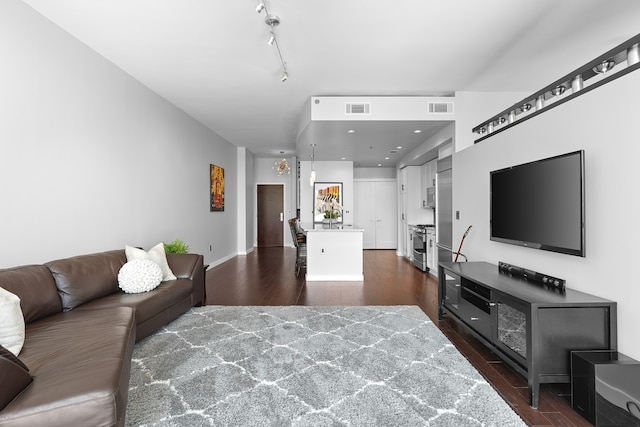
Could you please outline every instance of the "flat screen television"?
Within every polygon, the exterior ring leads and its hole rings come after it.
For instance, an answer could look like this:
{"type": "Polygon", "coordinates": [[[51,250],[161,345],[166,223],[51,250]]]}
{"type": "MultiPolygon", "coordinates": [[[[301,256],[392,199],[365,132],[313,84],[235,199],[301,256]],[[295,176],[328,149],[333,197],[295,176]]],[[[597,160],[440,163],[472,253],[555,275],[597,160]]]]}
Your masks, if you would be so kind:
{"type": "Polygon", "coordinates": [[[495,241],[584,257],[585,253],[584,157],[584,150],[573,152],[507,168],[490,172],[490,239],[495,241]]]}

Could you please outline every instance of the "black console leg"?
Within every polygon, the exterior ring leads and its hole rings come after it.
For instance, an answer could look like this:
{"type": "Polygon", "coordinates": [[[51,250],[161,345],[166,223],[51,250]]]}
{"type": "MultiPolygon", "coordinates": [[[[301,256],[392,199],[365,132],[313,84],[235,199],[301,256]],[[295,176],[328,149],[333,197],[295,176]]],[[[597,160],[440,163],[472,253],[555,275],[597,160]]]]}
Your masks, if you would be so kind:
{"type": "Polygon", "coordinates": [[[529,396],[530,406],[534,409],[538,409],[539,397],[539,388],[540,384],[538,379],[530,377],[528,386],[529,390],[529,396]]]}

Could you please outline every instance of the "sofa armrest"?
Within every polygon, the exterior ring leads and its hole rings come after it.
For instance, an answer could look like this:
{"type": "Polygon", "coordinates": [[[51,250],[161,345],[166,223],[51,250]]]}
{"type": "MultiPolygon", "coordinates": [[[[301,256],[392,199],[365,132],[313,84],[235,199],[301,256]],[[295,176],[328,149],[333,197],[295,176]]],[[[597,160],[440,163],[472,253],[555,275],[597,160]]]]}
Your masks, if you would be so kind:
{"type": "Polygon", "coordinates": [[[200,305],[204,304],[205,296],[205,276],[203,259],[202,255],[190,253],[182,254],[166,253],[168,263],[173,273],[177,278],[184,279],[189,279],[193,281],[192,301],[192,305],[200,305]]]}

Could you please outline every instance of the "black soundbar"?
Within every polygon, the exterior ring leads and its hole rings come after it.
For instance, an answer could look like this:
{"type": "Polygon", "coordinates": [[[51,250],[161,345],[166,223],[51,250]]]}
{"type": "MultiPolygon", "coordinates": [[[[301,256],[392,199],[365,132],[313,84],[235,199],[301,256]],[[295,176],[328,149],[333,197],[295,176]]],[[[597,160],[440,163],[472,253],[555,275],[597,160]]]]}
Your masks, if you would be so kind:
{"type": "Polygon", "coordinates": [[[565,293],[565,280],[531,270],[520,267],[503,262],[499,262],[498,265],[499,272],[509,275],[513,277],[521,278],[528,282],[539,285],[555,292],[563,294],[565,293]]]}

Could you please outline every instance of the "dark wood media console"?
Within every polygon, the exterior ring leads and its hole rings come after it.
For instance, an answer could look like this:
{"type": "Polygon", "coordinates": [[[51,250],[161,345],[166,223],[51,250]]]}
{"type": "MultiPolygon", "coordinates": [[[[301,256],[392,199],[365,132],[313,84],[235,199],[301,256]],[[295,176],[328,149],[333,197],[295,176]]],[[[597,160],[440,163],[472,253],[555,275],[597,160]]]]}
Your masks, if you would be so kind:
{"type": "Polygon", "coordinates": [[[438,315],[440,320],[445,313],[468,329],[472,334],[518,372],[528,379],[530,405],[537,409],[540,383],[570,383],[570,350],[617,350],[617,307],[615,302],[570,289],[560,293],[500,272],[497,265],[481,262],[456,263],[444,262],[439,264],[439,277],[438,315]]]}

